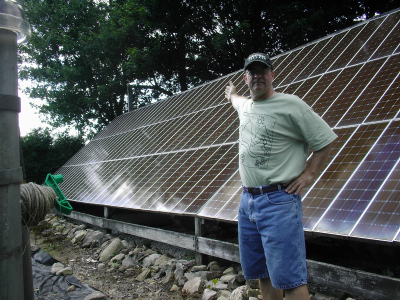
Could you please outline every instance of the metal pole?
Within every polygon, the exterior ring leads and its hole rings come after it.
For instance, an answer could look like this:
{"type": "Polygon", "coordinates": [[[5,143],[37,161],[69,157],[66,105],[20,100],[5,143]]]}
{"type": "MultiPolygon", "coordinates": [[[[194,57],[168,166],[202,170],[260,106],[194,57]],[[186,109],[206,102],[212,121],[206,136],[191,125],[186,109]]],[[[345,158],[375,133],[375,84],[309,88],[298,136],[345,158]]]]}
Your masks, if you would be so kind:
{"type": "Polygon", "coordinates": [[[20,167],[20,157],[18,111],[19,102],[18,93],[17,41],[17,34],[9,30],[0,29],[0,278],[1,282],[0,287],[0,299],[24,299],[24,289],[22,255],[22,238],[21,219],[20,192],[20,183],[22,179],[22,170],[20,167]]]}

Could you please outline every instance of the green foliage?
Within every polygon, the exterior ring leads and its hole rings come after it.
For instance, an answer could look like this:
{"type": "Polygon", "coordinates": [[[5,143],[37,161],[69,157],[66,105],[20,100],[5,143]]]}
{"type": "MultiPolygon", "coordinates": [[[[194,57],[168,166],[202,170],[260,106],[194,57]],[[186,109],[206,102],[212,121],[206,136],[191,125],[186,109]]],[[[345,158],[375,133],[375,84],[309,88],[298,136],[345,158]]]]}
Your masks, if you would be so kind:
{"type": "Polygon", "coordinates": [[[222,1],[202,0],[123,0],[98,1],[94,0],[26,0],[26,14],[32,27],[32,37],[30,42],[20,46],[21,58],[24,63],[19,76],[23,79],[29,79],[34,83],[28,90],[30,96],[46,100],[39,110],[49,116],[48,121],[52,126],[73,125],[82,134],[93,135],[126,110],[126,97],[128,85],[132,87],[134,107],[139,107],[242,68],[245,57],[256,51],[267,52],[272,56],[279,54],[352,25],[361,17],[371,17],[397,7],[394,0],[383,0],[378,2],[370,0],[339,0],[332,2],[312,0],[299,1],[289,0],[276,1],[260,0],[222,1]]]}
{"type": "Polygon", "coordinates": [[[53,138],[49,129],[43,129],[39,128],[33,130],[31,133],[21,138],[21,145],[24,163],[26,178],[26,182],[34,182],[41,185],[45,180],[48,173],[54,173],[70,158],[80,149],[85,145],[82,137],[77,137],[69,136],[64,132],[53,138]]]}

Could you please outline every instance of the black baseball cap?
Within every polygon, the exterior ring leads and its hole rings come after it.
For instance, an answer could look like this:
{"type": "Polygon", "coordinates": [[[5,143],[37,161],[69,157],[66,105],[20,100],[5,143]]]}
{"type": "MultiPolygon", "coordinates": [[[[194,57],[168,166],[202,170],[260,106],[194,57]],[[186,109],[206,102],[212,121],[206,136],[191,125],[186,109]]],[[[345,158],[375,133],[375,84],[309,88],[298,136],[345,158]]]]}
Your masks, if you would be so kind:
{"type": "Polygon", "coordinates": [[[271,61],[268,55],[263,53],[253,53],[247,58],[246,58],[244,67],[245,71],[249,65],[254,62],[259,62],[263,63],[268,66],[272,71],[273,67],[273,66],[271,61]]]}

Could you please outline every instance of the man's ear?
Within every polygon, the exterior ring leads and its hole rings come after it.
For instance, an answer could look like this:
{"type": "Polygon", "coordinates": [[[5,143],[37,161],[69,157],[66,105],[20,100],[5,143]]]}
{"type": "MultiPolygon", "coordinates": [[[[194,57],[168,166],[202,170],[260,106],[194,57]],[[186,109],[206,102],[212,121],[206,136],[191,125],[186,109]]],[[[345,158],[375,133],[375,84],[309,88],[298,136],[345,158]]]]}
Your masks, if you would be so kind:
{"type": "Polygon", "coordinates": [[[247,77],[246,73],[244,73],[243,78],[244,81],[247,86],[247,77]]]}

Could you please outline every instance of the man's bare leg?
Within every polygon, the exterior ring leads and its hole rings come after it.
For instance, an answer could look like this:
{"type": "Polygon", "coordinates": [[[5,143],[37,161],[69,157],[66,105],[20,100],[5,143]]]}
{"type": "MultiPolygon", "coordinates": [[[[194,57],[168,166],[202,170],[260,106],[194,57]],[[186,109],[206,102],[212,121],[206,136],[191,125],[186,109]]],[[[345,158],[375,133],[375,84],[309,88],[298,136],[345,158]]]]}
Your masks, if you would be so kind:
{"type": "Polygon", "coordinates": [[[285,300],[309,300],[310,298],[308,290],[307,285],[303,285],[293,289],[285,290],[285,300]]]}
{"type": "Polygon", "coordinates": [[[262,278],[264,279],[259,279],[259,284],[262,296],[263,296],[263,300],[282,300],[283,298],[283,290],[277,289],[273,287],[269,278],[262,278]]]}

